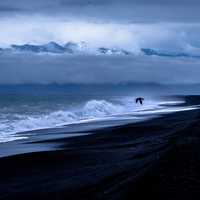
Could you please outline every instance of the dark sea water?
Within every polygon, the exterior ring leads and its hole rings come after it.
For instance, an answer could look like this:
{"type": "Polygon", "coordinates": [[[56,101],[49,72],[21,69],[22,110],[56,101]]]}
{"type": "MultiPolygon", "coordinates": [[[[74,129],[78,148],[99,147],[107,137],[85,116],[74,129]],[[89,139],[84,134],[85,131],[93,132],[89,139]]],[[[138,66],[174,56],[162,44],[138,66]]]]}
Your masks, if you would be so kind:
{"type": "Polygon", "coordinates": [[[163,113],[174,112],[185,109],[194,109],[192,108],[185,108],[180,106],[183,100],[179,98],[170,96],[166,97],[165,92],[159,87],[154,85],[149,89],[145,86],[141,86],[139,90],[137,86],[88,86],[61,86],[57,85],[47,86],[27,86],[0,86],[0,143],[27,138],[17,133],[28,131],[49,128],[61,127],[68,124],[91,122],[102,120],[106,121],[127,120],[134,122],[151,118],[163,113]],[[139,96],[145,97],[144,106],[135,103],[135,98],[139,96]]]}

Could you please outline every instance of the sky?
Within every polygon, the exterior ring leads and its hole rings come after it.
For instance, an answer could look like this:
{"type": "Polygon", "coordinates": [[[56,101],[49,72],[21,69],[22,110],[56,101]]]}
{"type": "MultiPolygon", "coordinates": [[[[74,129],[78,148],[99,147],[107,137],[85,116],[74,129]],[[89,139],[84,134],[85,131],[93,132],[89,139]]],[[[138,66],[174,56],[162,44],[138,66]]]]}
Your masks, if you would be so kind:
{"type": "Polygon", "coordinates": [[[150,45],[151,47],[160,48],[160,45],[164,46],[170,43],[174,43],[174,46],[180,48],[185,45],[187,49],[190,45],[199,47],[198,37],[200,30],[200,14],[199,10],[200,6],[200,1],[196,0],[170,0],[166,1],[160,0],[74,0],[19,0],[15,1],[11,0],[0,0],[0,46],[8,46],[13,43],[21,44],[26,43],[45,43],[54,40],[60,43],[65,43],[69,41],[79,42],[84,41],[88,42],[92,45],[108,44],[108,46],[123,46],[130,49],[136,49],[150,45]],[[112,34],[112,40],[110,37],[112,34]]]}
{"type": "Polygon", "coordinates": [[[199,11],[200,2],[197,0],[166,0],[168,1],[160,0],[96,0],[34,0],[36,1],[28,0],[20,0],[16,1],[10,0],[1,0],[0,7],[1,15],[4,16],[12,14],[27,15],[33,14],[50,15],[54,17],[61,16],[75,18],[79,19],[79,17],[100,21],[112,21],[135,22],[149,22],[162,21],[193,22],[199,22],[199,11]]]}
{"type": "MultiPolygon", "coordinates": [[[[27,43],[36,44],[44,44],[53,41],[64,44],[70,41],[75,42],[86,41],[90,46],[99,47],[101,46],[125,48],[139,54],[141,48],[151,48],[173,52],[184,52],[199,55],[200,49],[200,42],[199,38],[200,32],[200,0],[194,0],[101,0],[9,0],[0,0],[0,47],[6,47],[12,44],[23,44],[27,43]]],[[[143,82],[174,83],[200,83],[200,78],[196,75],[200,72],[198,68],[200,61],[194,60],[174,59],[170,60],[158,58],[155,60],[139,57],[138,60],[133,59],[101,58],[71,58],[68,63],[67,58],[50,58],[50,56],[34,59],[26,56],[22,57],[18,56],[0,55],[0,84],[39,83],[103,83],[137,82],[142,80],[143,82]]]]}

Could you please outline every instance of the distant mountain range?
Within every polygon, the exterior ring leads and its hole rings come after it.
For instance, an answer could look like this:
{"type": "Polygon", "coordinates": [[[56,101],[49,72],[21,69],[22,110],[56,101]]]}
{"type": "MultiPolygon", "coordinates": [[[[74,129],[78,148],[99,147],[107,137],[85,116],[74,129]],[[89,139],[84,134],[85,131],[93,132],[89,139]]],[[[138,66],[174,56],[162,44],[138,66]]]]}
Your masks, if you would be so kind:
{"type": "Polygon", "coordinates": [[[189,54],[183,53],[179,53],[175,52],[171,53],[173,52],[165,52],[154,50],[155,49],[142,48],[141,50],[145,55],[150,56],[154,56],[169,57],[196,57],[198,56],[193,56],[189,54]]]}
{"type": "Polygon", "coordinates": [[[30,44],[18,45],[13,44],[8,48],[2,49],[4,48],[0,48],[0,52],[20,53],[44,53],[63,54],[65,53],[70,54],[98,54],[96,55],[105,54],[110,55],[114,54],[123,55],[128,55],[133,54],[130,52],[122,49],[112,48],[101,47],[94,49],[89,48],[87,44],[85,42],[77,43],[69,42],[64,45],[60,45],[55,42],[50,42],[50,43],[42,45],[34,45],[30,44]]]}
{"type": "Polygon", "coordinates": [[[50,42],[50,43],[42,45],[33,45],[29,44],[19,45],[11,45],[11,49],[12,51],[20,53],[21,52],[26,53],[24,52],[39,53],[70,53],[74,53],[74,49],[77,48],[77,44],[68,43],[64,46],[62,46],[54,42],[50,42]]]}
{"type": "MultiPolygon", "coordinates": [[[[69,42],[64,45],[61,45],[55,42],[49,42],[49,43],[42,45],[36,45],[30,44],[18,45],[14,44],[12,45],[8,48],[0,48],[0,53],[26,53],[31,54],[29,53],[40,54],[50,54],[48,53],[55,54],[84,54],[105,55],[134,55],[134,52],[132,52],[128,50],[117,48],[113,48],[101,47],[93,49],[91,48],[84,42],[79,43],[69,42]]],[[[149,48],[142,48],[141,51],[141,55],[151,56],[168,57],[178,58],[179,57],[196,58],[200,58],[200,56],[187,54],[187,53],[166,52],[149,48]]]]}

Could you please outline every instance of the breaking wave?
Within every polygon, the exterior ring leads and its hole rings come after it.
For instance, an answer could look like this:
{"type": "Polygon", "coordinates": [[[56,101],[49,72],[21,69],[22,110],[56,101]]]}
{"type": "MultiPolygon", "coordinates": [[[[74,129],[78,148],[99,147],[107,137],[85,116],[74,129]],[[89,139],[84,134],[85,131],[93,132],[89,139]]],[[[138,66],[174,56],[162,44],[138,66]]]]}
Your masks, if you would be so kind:
{"type": "MultiPolygon", "coordinates": [[[[162,102],[158,101],[154,101],[150,100],[146,101],[144,106],[136,105],[134,102],[134,98],[125,98],[125,99],[115,102],[108,101],[104,100],[92,100],[88,101],[78,108],[69,110],[60,110],[52,112],[46,114],[34,115],[36,114],[30,115],[22,114],[22,115],[10,113],[10,117],[8,113],[7,116],[0,116],[0,142],[6,142],[25,138],[15,134],[15,133],[39,129],[52,128],[74,123],[81,123],[82,121],[89,120],[105,119],[108,117],[114,117],[119,118],[124,115],[130,114],[134,114],[134,118],[140,118],[141,112],[145,115],[145,111],[153,110],[157,110],[162,108],[162,102]]],[[[177,102],[174,102],[175,105],[177,102]]]]}

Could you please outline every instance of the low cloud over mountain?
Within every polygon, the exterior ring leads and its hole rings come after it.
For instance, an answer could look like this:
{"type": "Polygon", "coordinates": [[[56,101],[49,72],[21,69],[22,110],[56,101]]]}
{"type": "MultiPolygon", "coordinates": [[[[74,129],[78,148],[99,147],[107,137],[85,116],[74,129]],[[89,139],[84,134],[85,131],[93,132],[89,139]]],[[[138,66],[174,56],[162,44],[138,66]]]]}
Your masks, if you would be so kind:
{"type": "Polygon", "coordinates": [[[50,84],[54,83],[63,84],[110,84],[141,83],[175,84],[187,84],[200,83],[199,75],[200,73],[200,60],[198,59],[175,58],[147,56],[110,56],[80,55],[70,56],[62,55],[58,56],[44,55],[40,56],[33,54],[22,55],[16,54],[11,54],[7,55],[0,55],[0,64],[1,68],[0,79],[0,84],[50,84]]]}

